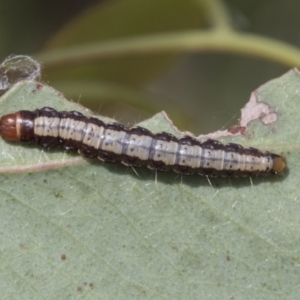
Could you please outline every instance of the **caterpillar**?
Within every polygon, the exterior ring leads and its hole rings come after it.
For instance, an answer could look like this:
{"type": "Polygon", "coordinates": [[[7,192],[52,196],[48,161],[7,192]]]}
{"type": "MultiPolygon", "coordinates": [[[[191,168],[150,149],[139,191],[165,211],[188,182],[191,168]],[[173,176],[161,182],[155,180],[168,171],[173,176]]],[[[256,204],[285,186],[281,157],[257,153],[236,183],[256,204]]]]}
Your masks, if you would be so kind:
{"type": "Polygon", "coordinates": [[[128,128],[118,123],[112,123],[106,124],[97,118],[87,117],[76,111],[57,111],[49,106],[34,111],[24,110],[2,116],[0,120],[0,135],[5,140],[21,142],[33,142],[44,148],[50,148],[61,147],[68,151],[76,150],[83,156],[89,158],[97,158],[105,162],[119,162],[127,166],[144,167],[160,171],[173,171],[186,175],[196,174],[213,177],[220,176],[227,176],[234,177],[273,174],[282,175],[286,166],[286,162],[283,156],[268,152],[264,152],[252,147],[246,148],[234,143],[223,144],[216,140],[209,139],[202,143],[189,136],[178,138],[166,132],[153,133],[146,129],[139,126],[128,128]]]}

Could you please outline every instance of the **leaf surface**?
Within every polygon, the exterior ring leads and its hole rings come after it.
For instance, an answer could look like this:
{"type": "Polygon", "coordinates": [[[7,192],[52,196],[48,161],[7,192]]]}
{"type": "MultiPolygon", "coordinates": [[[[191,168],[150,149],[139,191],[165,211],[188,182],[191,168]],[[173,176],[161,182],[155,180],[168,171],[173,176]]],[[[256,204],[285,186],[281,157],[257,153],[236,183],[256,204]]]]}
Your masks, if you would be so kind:
{"type": "MultiPolygon", "coordinates": [[[[299,285],[300,193],[297,185],[300,166],[298,157],[300,140],[298,131],[300,102],[298,71],[292,70],[283,76],[267,83],[254,92],[253,96],[258,103],[267,106],[277,119],[267,125],[263,115],[249,124],[246,136],[220,138],[224,142],[236,142],[286,155],[289,168],[282,180],[275,176],[252,178],[253,186],[248,178],[231,179],[227,178],[210,179],[212,187],[205,177],[193,176],[181,176],[171,173],[158,173],[155,181],[155,173],[149,170],[137,169],[138,175],[129,167],[87,161],[64,151],[45,151],[30,145],[11,144],[1,140],[0,177],[0,229],[1,261],[0,284],[3,299],[136,299],[296,299],[300,291],[299,285]]],[[[90,116],[91,113],[75,103],[67,102],[59,92],[35,82],[20,82],[1,98],[1,115],[23,109],[32,109],[50,106],[60,110],[79,110],[90,116]]],[[[141,124],[155,132],[163,130],[179,135],[161,113],[145,121],[141,124]]]]}

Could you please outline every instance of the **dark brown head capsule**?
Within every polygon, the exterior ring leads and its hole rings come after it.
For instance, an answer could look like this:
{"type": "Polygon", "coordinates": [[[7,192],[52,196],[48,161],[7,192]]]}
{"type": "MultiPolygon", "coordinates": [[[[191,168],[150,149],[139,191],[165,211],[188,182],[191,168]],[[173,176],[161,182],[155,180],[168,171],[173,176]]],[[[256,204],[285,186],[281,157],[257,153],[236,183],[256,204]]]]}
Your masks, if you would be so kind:
{"type": "Polygon", "coordinates": [[[34,120],[35,116],[33,112],[27,111],[20,111],[15,113],[2,116],[0,120],[0,135],[3,139],[11,141],[16,141],[27,142],[31,141],[34,137],[34,120]]]}

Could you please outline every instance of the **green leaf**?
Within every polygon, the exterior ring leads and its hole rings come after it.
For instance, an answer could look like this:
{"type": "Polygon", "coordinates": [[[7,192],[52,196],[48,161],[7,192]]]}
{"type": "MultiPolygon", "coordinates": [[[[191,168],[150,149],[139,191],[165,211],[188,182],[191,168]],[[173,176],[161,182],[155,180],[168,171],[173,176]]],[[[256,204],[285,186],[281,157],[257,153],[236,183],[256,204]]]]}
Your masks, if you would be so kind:
{"type": "MultiPolygon", "coordinates": [[[[130,42],[133,37],[141,37],[161,33],[181,32],[185,30],[198,28],[201,23],[203,23],[202,8],[197,1],[191,0],[182,1],[180,0],[128,0],[122,1],[112,1],[105,4],[101,3],[92,7],[74,19],[52,37],[45,49],[47,51],[60,49],[68,47],[73,50],[78,48],[79,52],[83,55],[85,50],[80,51],[84,45],[89,49],[94,47],[95,43],[103,43],[99,50],[106,47],[106,42],[122,40],[130,42]]],[[[54,83],[66,80],[82,80],[86,81],[90,79],[94,80],[125,84],[131,86],[138,86],[147,82],[158,74],[172,63],[176,55],[158,53],[146,57],[136,56],[132,58],[118,58],[105,61],[91,56],[89,62],[77,60],[70,66],[59,67],[53,70],[51,64],[45,70],[47,75],[47,79],[54,83]]],[[[119,47],[117,43],[112,51],[119,47]]]]}
{"type": "MultiPolygon", "coordinates": [[[[274,151],[279,153],[283,151],[287,158],[289,169],[281,180],[275,176],[252,178],[253,184],[246,178],[231,179],[227,178],[211,179],[212,187],[205,177],[193,176],[181,176],[171,173],[158,173],[156,181],[154,171],[137,169],[138,175],[130,168],[98,162],[90,162],[60,150],[50,151],[38,149],[33,145],[20,145],[1,141],[0,180],[0,221],[1,268],[0,285],[3,299],[141,299],[297,299],[300,290],[298,271],[300,260],[299,251],[300,233],[299,229],[300,195],[297,187],[299,168],[299,136],[298,132],[300,96],[298,71],[292,70],[285,75],[266,84],[254,92],[252,99],[259,102],[243,111],[242,123],[253,113],[262,111],[265,115],[259,113],[260,119],[253,120],[248,127],[246,136],[229,136],[220,139],[227,142],[232,141],[274,151]]],[[[77,104],[68,102],[55,90],[35,82],[20,82],[3,96],[0,105],[3,114],[21,109],[31,109],[49,106],[62,110],[77,110],[91,114],[77,104]]],[[[141,124],[154,131],[164,130],[179,135],[171,124],[166,121],[164,114],[159,114],[141,124]]]]}

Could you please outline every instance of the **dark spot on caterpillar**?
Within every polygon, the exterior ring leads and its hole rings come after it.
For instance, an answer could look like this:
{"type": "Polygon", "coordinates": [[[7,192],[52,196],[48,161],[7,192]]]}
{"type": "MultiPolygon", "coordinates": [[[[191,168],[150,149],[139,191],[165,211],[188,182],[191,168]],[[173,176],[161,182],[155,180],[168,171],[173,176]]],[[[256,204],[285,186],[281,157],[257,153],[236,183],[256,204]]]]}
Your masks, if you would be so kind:
{"type": "Polygon", "coordinates": [[[12,141],[27,142],[33,142],[45,148],[61,147],[67,150],[76,150],[82,155],[89,158],[97,158],[106,162],[120,162],[125,165],[144,167],[161,171],[173,171],[184,174],[196,174],[207,176],[228,176],[232,177],[273,174],[282,175],[286,166],[285,157],[273,153],[263,152],[253,147],[245,148],[235,143],[223,144],[215,140],[209,139],[202,143],[189,136],[178,138],[169,133],[163,132],[153,134],[147,129],[138,126],[128,129],[124,125],[117,123],[104,124],[100,119],[86,117],[77,111],[57,111],[52,108],[45,107],[34,111],[25,110],[3,116],[0,120],[0,134],[3,139],[12,141]]]}

